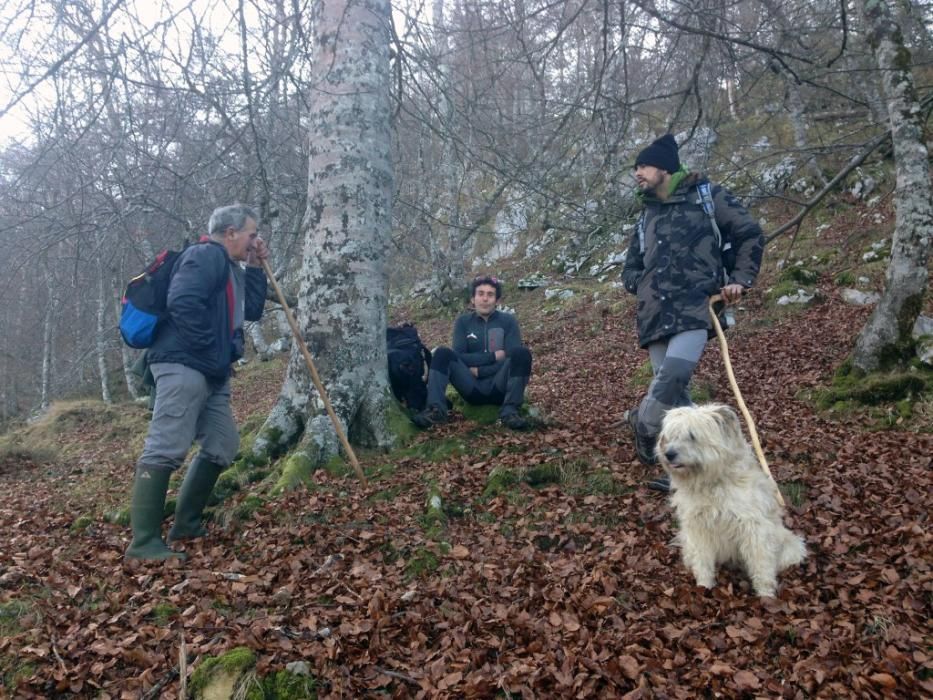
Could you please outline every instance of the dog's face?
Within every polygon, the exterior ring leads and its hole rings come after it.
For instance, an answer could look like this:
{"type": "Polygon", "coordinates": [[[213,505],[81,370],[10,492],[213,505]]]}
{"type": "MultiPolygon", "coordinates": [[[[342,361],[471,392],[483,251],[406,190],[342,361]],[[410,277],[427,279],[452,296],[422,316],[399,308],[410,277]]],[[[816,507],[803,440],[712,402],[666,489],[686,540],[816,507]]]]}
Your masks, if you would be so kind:
{"type": "Polygon", "coordinates": [[[656,448],[656,454],[661,465],[672,477],[682,481],[690,479],[710,479],[719,476],[735,462],[735,454],[746,449],[738,417],[732,409],[722,404],[710,404],[705,406],[674,408],[665,413],[656,448]]]}

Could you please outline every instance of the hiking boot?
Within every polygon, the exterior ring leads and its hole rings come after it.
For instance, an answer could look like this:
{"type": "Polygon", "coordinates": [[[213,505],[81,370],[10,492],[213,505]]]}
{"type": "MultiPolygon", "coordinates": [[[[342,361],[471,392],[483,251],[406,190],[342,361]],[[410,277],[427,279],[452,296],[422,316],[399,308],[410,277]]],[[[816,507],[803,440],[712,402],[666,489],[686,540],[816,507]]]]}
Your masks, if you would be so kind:
{"type": "Polygon", "coordinates": [[[529,429],[530,425],[528,421],[518,413],[511,413],[499,417],[498,422],[502,425],[516,431],[524,431],[529,429]]]}
{"type": "Polygon", "coordinates": [[[632,408],[626,413],[626,418],[633,434],[637,457],[644,464],[649,466],[658,463],[654,453],[656,438],[646,438],[639,433],[637,427],[637,420],[638,412],[637,408],[632,408]]]}
{"type": "Polygon", "coordinates": [[[668,474],[664,474],[644,483],[645,487],[651,490],[666,493],[670,493],[670,478],[668,474]]]}
{"type": "Polygon", "coordinates": [[[195,539],[205,536],[207,532],[202,522],[202,515],[218,477],[224,468],[199,455],[190,465],[177,497],[174,523],[167,537],[167,542],[195,539]]]}
{"type": "Polygon", "coordinates": [[[436,425],[447,423],[449,420],[449,413],[444,409],[437,406],[430,406],[414,416],[412,420],[416,426],[422,429],[428,429],[436,425]]]}
{"type": "Polygon", "coordinates": [[[164,511],[165,498],[171,471],[166,469],[151,468],[141,464],[137,469],[134,483],[130,510],[133,539],[125,554],[125,559],[159,560],[179,558],[184,560],[185,556],[182,552],[176,552],[167,547],[161,535],[161,527],[164,511]]]}

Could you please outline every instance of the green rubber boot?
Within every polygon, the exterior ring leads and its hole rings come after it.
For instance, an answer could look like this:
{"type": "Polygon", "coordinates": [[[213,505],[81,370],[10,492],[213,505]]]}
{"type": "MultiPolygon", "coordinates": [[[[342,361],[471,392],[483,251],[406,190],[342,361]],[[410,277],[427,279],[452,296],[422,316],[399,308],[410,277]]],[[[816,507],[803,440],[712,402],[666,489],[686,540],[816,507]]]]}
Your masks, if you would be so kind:
{"type": "Polygon", "coordinates": [[[191,464],[180,488],[176,503],[175,518],[173,526],[168,535],[168,541],[174,541],[194,539],[205,536],[207,532],[201,521],[203,512],[215,484],[224,467],[211,462],[199,455],[191,464]]]}
{"type": "Polygon", "coordinates": [[[171,472],[166,469],[153,468],[140,465],[136,471],[130,511],[133,539],[125,554],[125,559],[162,560],[172,558],[186,558],[183,553],[173,551],[167,547],[161,536],[161,526],[163,518],[166,493],[171,472]]]}

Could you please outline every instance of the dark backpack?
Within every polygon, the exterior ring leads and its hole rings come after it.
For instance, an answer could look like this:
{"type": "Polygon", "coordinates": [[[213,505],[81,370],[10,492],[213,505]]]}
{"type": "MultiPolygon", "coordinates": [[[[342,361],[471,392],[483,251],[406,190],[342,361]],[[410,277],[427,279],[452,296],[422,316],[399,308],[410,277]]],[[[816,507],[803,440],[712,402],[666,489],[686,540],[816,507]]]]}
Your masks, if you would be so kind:
{"type": "Polygon", "coordinates": [[[150,347],[154,341],[159,323],[165,315],[168,290],[175,264],[183,251],[166,250],[160,252],[144,271],[130,280],[123,294],[119,327],[124,342],[132,348],[141,349],[150,347]]]}
{"type": "Polygon", "coordinates": [[[389,378],[393,395],[410,409],[420,411],[425,408],[427,400],[427,387],[425,379],[426,369],[430,369],[431,357],[430,351],[421,341],[414,325],[406,323],[397,327],[388,327],[386,332],[389,378]]]}

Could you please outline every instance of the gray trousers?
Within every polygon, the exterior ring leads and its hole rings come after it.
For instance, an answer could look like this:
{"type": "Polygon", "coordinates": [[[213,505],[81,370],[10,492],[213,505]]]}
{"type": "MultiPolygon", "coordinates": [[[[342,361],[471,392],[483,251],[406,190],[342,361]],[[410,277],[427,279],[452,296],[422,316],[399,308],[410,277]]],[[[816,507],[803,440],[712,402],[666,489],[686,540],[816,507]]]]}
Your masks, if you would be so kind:
{"type": "Polygon", "coordinates": [[[200,444],[200,457],[225,468],[231,464],[239,448],[239,435],[231,409],[229,380],[222,383],[210,382],[198,371],[177,363],[155,363],[150,366],[156,385],[156,398],[152,417],[142,453],[136,465],[174,470],[181,466],[192,444],[196,441],[200,444]]]}
{"type": "Polygon", "coordinates": [[[692,405],[689,392],[689,384],[692,374],[702,355],[708,339],[707,329],[701,329],[683,332],[649,345],[648,350],[654,376],[647,393],[640,403],[638,410],[638,433],[647,438],[655,438],[660,431],[664,413],[671,408],[692,405]]]}

